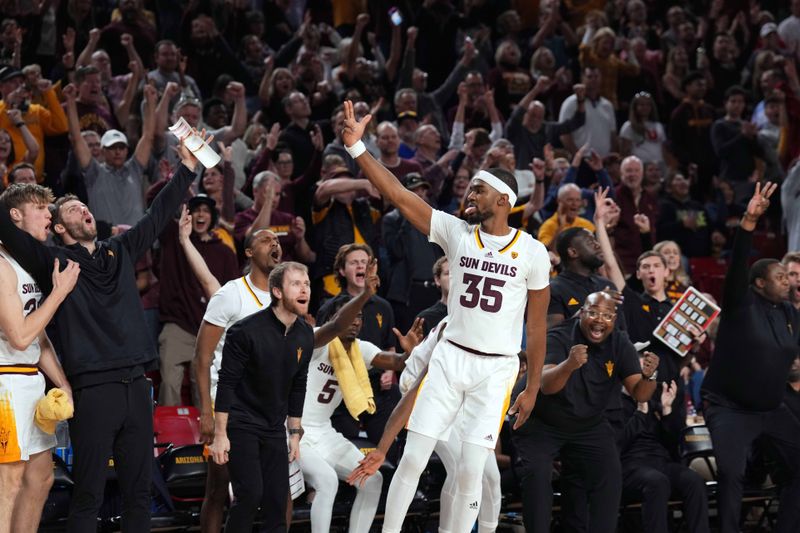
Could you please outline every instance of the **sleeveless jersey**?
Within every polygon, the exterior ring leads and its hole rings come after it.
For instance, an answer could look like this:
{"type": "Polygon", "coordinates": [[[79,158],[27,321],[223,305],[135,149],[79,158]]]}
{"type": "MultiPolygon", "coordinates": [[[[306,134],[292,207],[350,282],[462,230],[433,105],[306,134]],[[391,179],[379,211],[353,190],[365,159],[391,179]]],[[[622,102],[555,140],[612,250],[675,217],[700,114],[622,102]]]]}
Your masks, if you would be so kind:
{"type": "Polygon", "coordinates": [[[210,371],[211,383],[211,400],[215,400],[219,371],[221,367],[222,353],[227,329],[240,320],[268,307],[271,301],[270,293],[258,289],[252,282],[249,275],[229,281],[214,294],[208,303],[203,320],[214,325],[225,329],[214,351],[214,357],[210,371]]]}
{"type": "MultiPolygon", "coordinates": [[[[331,426],[330,417],[342,401],[343,397],[329,357],[328,346],[326,345],[314,350],[309,365],[306,390],[302,420],[304,427],[322,427],[331,426]]],[[[363,360],[367,369],[371,369],[371,363],[375,356],[381,352],[380,348],[369,342],[356,339],[359,344],[363,360]]]]}
{"type": "MultiPolygon", "coordinates": [[[[29,273],[23,269],[11,255],[0,244],[0,256],[8,262],[14,270],[17,278],[17,293],[22,303],[23,316],[27,316],[38,307],[42,298],[42,294],[37,283],[33,279],[29,273]]],[[[14,349],[3,331],[0,329],[0,364],[6,365],[13,364],[37,364],[40,356],[40,346],[38,336],[25,350],[18,350],[14,349]]]]}
{"type": "Polygon", "coordinates": [[[429,240],[441,246],[448,258],[450,271],[450,290],[448,300],[448,325],[443,335],[443,340],[449,340],[467,348],[487,353],[515,356],[521,349],[524,316],[528,299],[528,291],[544,289],[549,283],[550,261],[545,246],[525,232],[514,229],[508,235],[499,237],[483,233],[478,225],[473,225],[441,211],[433,210],[429,240]]]}

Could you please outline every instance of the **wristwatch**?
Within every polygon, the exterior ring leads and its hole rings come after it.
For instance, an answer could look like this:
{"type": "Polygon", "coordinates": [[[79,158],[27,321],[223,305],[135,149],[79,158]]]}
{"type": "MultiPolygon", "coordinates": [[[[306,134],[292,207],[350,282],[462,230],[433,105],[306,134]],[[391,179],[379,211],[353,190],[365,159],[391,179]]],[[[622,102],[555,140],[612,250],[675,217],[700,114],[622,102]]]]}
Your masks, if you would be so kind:
{"type": "Polygon", "coordinates": [[[658,372],[656,369],[650,377],[646,376],[643,371],[642,374],[643,379],[647,380],[648,381],[655,381],[657,380],[658,372]]]}

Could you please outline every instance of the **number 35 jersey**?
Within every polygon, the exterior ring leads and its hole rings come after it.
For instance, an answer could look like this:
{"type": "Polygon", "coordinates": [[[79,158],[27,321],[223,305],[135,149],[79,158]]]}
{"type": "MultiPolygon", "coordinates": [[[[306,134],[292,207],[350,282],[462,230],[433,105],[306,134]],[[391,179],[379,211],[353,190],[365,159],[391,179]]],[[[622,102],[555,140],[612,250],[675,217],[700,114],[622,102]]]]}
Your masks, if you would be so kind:
{"type": "Polygon", "coordinates": [[[441,246],[449,260],[450,278],[448,305],[448,325],[442,338],[471,349],[493,354],[516,355],[521,347],[524,315],[528,299],[528,290],[539,290],[549,286],[550,257],[544,245],[523,231],[513,229],[508,235],[499,237],[482,232],[479,225],[473,225],[441,211],[433,210],[429,240],[441,246]]]}
{"type": "MultiPolygon", "coordinates": [[[[14,271],[17,279],[17,294],[21,302],[23,316],[27,316],[37,308],[42,298],[42,294],[37,283],[33,279],[0,244],[0,257],[7,261],[14,271]]],[[[0,330],[0,364],[4,365],[15,364],[37,364],[40,356],[40,346],[38,336],[25,350],[17,350],[12,347],[4,331],[0,330]]]]}
{"type": "MultiPolygon", "coordinates": [[[[341,390],[330,360],[328,346],[326,345],[314,350],[309,365],[302,420],[304,428],[312,427],[317,428],[331,426],[330,417],[343,399],[341,390]]],[[[356,339],[355,342],[359,343],[362,357],[367,369],[371,369],[371,361],[382,351],[377,346],[369,342],[356,339]]]]}

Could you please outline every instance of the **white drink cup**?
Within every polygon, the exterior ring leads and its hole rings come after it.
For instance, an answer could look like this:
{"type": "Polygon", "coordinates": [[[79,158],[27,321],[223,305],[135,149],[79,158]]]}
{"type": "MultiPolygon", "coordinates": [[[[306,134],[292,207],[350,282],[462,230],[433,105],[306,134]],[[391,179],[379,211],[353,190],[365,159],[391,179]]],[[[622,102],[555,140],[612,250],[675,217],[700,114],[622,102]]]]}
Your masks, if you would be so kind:
{"type": "Polygon", "coordinates": [[[210,168],[216,166],[221,160],[220,155],[213,150],[187,122],[181,117],[176,123],[169,128],[170,132],[183,142],[185,147],[190,150],[205,168],[210,168]]]}

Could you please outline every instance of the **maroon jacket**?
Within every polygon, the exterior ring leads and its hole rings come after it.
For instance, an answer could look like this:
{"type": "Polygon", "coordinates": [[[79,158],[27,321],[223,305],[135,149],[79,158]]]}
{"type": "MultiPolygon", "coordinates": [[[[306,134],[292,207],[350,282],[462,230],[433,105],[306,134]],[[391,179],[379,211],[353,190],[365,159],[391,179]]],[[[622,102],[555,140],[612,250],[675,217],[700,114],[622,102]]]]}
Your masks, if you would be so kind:
{"type": "Polygon", "coordinates": [[[650,220],[651,230],[650,234],[651,246],[656,242],[655,229],[657,223],[658,209],[658,201],[656,197],[643,191],[637,209],[632,192],[628,187],[621,184],[615,190],[616,201],[621,210],[620,219],[614,232],[615,242],[615,248],[621,260],[624,273],[634,273],[636,269],[636,261],[644,250],[642,244],[642,237],[633,220],[634,215],[640,213],[646,215],[650,220]]]}
{"type": "MultiPolygon", "coordinates": [[[[159,238],[161,248],[159,278],[160,282],[159,307],[161,321],[174,323],[190,334],[196,335],[202,320],[208,300],[199,281],[194,276],[179,242],[177,221],[172,220],[159,238]]],[[[210,241],[201,241],[194,233],[191,239],[213,274],[221,285],[241,275],[234,251],[215,235],[210,241]]]]}

